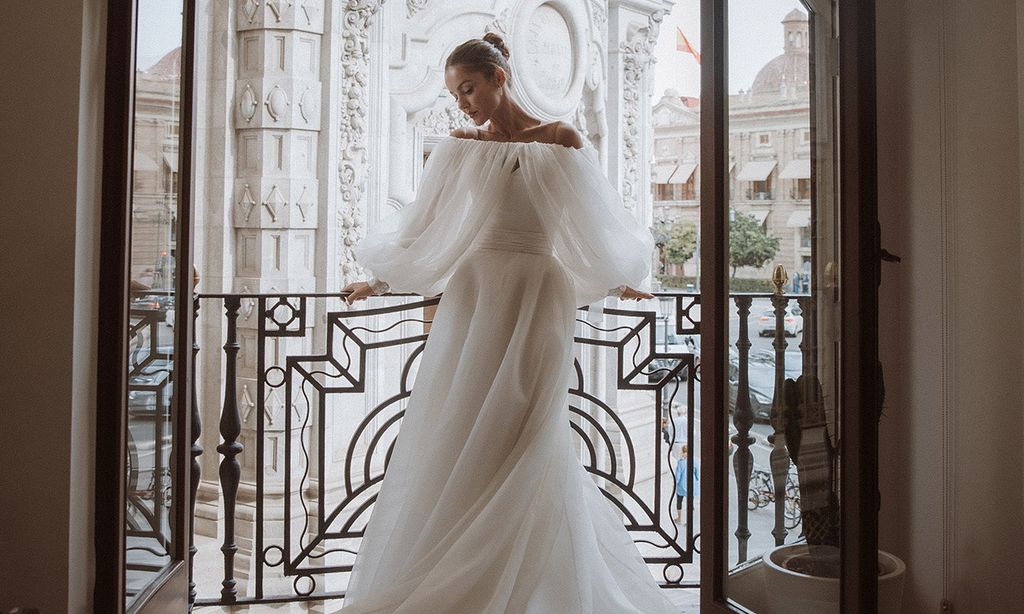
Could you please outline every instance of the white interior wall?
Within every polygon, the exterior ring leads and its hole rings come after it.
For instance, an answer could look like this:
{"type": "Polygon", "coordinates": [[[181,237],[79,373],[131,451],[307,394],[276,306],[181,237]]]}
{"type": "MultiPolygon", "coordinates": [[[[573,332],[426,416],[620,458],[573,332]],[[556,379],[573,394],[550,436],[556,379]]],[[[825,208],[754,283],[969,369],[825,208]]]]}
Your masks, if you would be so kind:
{"type": "Polygon", "coordinates": [[[5,3],[0,28],[0,72],[4,78],[0,143],[2,190],[0,284],[3,372],[0,384],[0,548],[0,610],[18,606],[36,607],[42,612],[91,612],[94,475],[96,312],[98,271],[105,18],[105,0],[52,0],[45,3],[5,3]]]}
{"type": "Polygon", "coordinates": [[[881,294],[881,355],[887,378],[888,398],[881,426],[882,547],[899,554],[908,564],[904,612],[938,612],[945,597],[957,612],[1016,612],[1024,598],[1024,585],[1020,581],[1020,544],[1024,542],[1022,470],[1022,247],[1017,16],[1024,10],[1000,1],[926,0],[901,3],[877,3],[878,120],[880,216],[883,246],[904,258],[901,265],[884,264],[881,294]]]}

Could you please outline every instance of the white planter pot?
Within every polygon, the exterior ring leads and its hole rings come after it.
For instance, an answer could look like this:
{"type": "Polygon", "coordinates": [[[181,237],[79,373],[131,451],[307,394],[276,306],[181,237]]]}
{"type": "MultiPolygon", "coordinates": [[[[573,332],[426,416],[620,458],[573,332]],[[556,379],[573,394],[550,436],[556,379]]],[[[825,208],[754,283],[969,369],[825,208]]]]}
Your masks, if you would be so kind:
{"type": "MultiPolygon", "coordinates": [[[[789,570],[782,566],[785,561],[795,556],[807,555],[809,548],[806,544],[782,545],[763,555],[765,594],[772,613],[779,614],[823,614],[839,612],[839,579],[813,576],[789,570]]],[[[878,577],[878,614],[899,614],[902,597],[903,584],[906,568],[902,560],[892,554],[879,550],[878,555],[880,573],[878,577]]]]}

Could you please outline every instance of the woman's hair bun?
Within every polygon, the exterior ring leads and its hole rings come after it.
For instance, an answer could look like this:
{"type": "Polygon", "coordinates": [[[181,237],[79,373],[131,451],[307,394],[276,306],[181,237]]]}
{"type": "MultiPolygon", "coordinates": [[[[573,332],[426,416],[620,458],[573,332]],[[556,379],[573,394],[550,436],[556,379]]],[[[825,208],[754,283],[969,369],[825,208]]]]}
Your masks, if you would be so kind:
{"type": "Polygon", "coordinates": [[[510,57],[510,52],[503,39],[499,34],[492,32],[487,32],[481,39],[491,44],[507,59],[510,57]]]}

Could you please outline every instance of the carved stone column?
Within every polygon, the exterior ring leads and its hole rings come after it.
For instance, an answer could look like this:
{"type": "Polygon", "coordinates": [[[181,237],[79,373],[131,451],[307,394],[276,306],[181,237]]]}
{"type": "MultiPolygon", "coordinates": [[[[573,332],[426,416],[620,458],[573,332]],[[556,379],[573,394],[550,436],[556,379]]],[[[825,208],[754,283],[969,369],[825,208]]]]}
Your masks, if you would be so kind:
{"type": "Polygon", "coordinates": [[[339,129],[339,186],[338,227],[343,237],[338,246],[336,263],[341,269],[342,285],[358,280],[364,275],[356,263],[352,250],[365,233],[367,175],[368,171],[368,122],[370,114],[370,92],[369,88],[370,56],[369,33],[372,22],[385,0],[349,0],[342,9],[341,36],[341,59],[340,108],[336,111],[341,113],[339,129]]]}
{"type": "Polygon", "coordinates": [[[661,22],[672,4],[668,1],[612,0],[609,11],[609,54],[611,59],[609,100],[618,107],[611,112],[617,124],[611,132],[616,135],[621,165],[616,174],[625,204],[646,225],[652,225],[652,199],[649,188],[651,158],[653,154],[653,137],[650,113],[653,82],[653,73],[650,69],[655,60],[653,54],[661,22]]]}
{"type": "MultiPolygon", "coordinates": [[[[315,260],[320,190],[317,164],[321,126],[321,49],[324,23],[323,0],[242,0],[235,14],[236,40],[236,73],[233,115],[235,152],[232,224],[235,231],[234,291],[242,293],[311,292],[316,290],[315,260]]],[[[280,388],[267,391],[263,416],[257,415],[255,402],[259,392],[257,377],[258,327],[262,316],[254,299],[243,299],[238,324],[240,346],[238,376],[234,383],[242,424],[242,471],[237,518],[237,543],[236,572],[238,579],[247,579],[255,566],[253,510],[257,473],[262,470],[268,486],[264,498],[268,519],[281,511],[269,502],[280,498],[284,475],[283,451],[285,438],[292,438],[295,446],[300,431],[284,432],[284,414],[293,405],[280,388]],[[266,456],[264,468],[256,467],[257,426],[263,419],[266,456]]],[[[280,339],[265,346],[268,364],[283,364],[284,356],[305,353],[304,340],[280,339]]],[[[270,299],[266,307],[273,308],[276,300],[270,299]]]]}

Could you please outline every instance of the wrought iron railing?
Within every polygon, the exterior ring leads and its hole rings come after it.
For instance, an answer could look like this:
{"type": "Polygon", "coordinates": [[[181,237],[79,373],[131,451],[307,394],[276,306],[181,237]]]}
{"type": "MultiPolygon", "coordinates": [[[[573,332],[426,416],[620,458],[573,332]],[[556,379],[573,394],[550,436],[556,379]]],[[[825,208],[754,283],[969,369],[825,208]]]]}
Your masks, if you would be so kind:
{"type": "MultiPolygon", "coordinates": [[[[203,567],[203,577],[190,579],[190,601],[198,606],[340,599],[390,455],[439,298],[391,295],[348,308],[337,294],[203,294],[194,301],[198,333],[191,347],[195,368],[191,435],[193,530],[198,502],[215,511],[217,549],[191,535],[192,570],[203,567]],[[216,460],[207,458],[202,432],[217,419],[216,460]],[[203,481],[216,495],[200,495],[203,481]]],[[[684,570],[699,550],[692,496],[686,498],[686,523],[672,520],[676,468],[668,462],[672,445],[696,442],[696,382],[699,378],[699,344],[681,345],[678,339],[695,341],[700,334],[699,294],[660,291],[660,310],[609,308],[594,324],[579,312],[567,426],[575,433],[580,461],[592,475],[666,589],[698,585],[684,570]],[[602,377],[608,363],[615,365],[615,377],[602,377]],[[643,394],[644,403],[622,403],[643,394]],[[672,324],[660,331],[659,319],[672,324]]],[[[781,402],[771,390],[769,408],[762,407],[765,395],[751,386],[751,373],[769,368],[773,390],[781,390],[784,377],[815,372],[815,306],[811,296],[745,292],[731,297],[739,322],[730,359],[730,401],[736,505],[735,563],[746,562],[751,534],[751,491],[769,489],[774,521],[770,532],[776,544],[792,539],[801,527],[784,439],[781,402]],[[768,480],[761,472],[753,485],[752,426],[765,410],[770,418],[768,480]],[[751,352],[750,311],[755,302],[771,304],[772,317],[765,332],[772,338],[771,356],[751,352]],[[798,355],[788,351],[787,332],[800,339],[798,355]],[[804,326],[790,328],[793,313],[799,313],[804,326]]],[[[144,352],[146,368],[172,357],[155,345],[144,352]]],[[[169,389],[169,377],[152,383],[154,395],[169,389]]],[[[693,453],[686,462],[688,492],[692,493],[693,453]]],[[[164,497],[158,486],[152,496],[164,497]]]]}
{"type": "MultiPolygon", "coordinates": [[[[207,320],[193,348],[198,386],[220,390],[218,464],[219,552],[205,552],[192,541],[193,567],[214,555],[221,560],[223,572],[215,586],[207,578],[191,579],[192,601],[196,606],[324,600],[343,597],[345,584],[397,434],[427,336],[428,312],[441,299],[398,295],[372,298],[361,306],[345,307],[337,294],[205,294],[195,300],[196,315],[207,320]],[[202,331],[219,330],[220,360],[203,362],[202,331]],[[208,363],[220,367],[215,374],[199,367],[208,363]]],[[[622,519],[665,589],[697,585],[683,571],[695,556],[693,498],[686,499],[686,523],[679,527],[672,519],[675,467],[668,466],[669,445],[694,440],[695,373],[699,358],[693,351],[666,351],[655,337],[657,312],[608,307],[603,318],[592,323],[581,313],[574,341],[576,354],[567,425],[575,433],[580,459],[622,519]],[[628,417],[612,397],[646,391],[652,402],[628,417]],[[601,381],[601,360],[615,363],[615,381],[601,381]],[[677,424],[669,412],[685,401],[686,417],[677,424]]],[[[212,418],[207,390],[193,395],[192,500],[197,501],[205,452],[201,445],[202,417],[212,418]]],[[[694,294],[672,294],[677,335],[698,334],[699,322],[691,315],[698,300],[694,294]]],[[[692,476],[692,457],[687,462],[687,475],[692,476]]]]}
{"type": "Polygon", "coordinates": [[[772,382],[770,406],[767,410],[771,432],[766,439],[771,447],[769,459],[771,501],[774,518],[771,531],[775,545],[781,545],[799,525],[799,510],[794,508],[795,489],[790,486],[792,465],[785,443],[782,396],[783,383],[786,378],[815,373],[817,361],[814,347],[816,312],[814,300],[810,295],[784,295],[781,290],[774,293],[738,293],[731,296],[738,319],[735,344],[736,352],[730,356],[730,406],[735,432],[730,439],[736,448],[732,455],[734,477],[736,484],[736,563],[748,561],[748,547],[751,536],[749,512],[751,507],[751,498],[757,495],[757,485],[752,492],[751,479],[754,469],[751,447],[756,441],[751,432],[755,419],[753,404],[758,395],[752,395],[750,380],[751,370],[750,310],[755,299],[768,300],[772,306],[768,332],[772,340],[772,353],[766,363],[770,365],[772,382]],[[787,370],[787,337],[791,336],[800,339],[799,370],[787,370]],[[789,320],[801,320],[802,326],[790,328],[789,320]]]}

